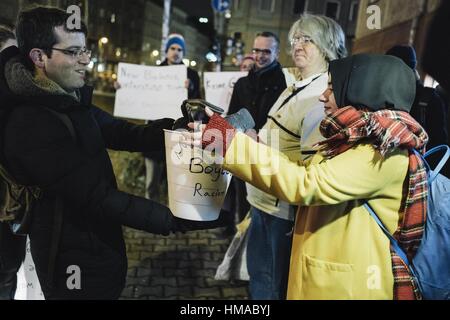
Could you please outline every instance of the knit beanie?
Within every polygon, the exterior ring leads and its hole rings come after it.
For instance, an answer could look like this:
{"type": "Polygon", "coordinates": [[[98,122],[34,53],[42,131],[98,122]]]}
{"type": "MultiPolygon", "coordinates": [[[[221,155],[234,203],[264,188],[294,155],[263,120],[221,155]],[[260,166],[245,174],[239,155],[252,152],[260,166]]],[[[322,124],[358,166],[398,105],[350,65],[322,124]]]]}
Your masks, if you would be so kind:
{"type": "Polygon", "coordinates": [[[170,46],[174,44],[178,44],[183,50],[184,54],[185,52],[185,43],[184,38],[183,36],[179,34],[174,33],[169,35],[166,42],[165,50],[166,54],[170,46]]]}
{"type": "Polygon", "coordinates": [[[415,49],[412,47],[408,45],[397,45],[389,49],[386,53],[386,55],[391,55],[399,58],[405,62],[411,69],[415,70],[417,65],[417,61],[415,49]]]}

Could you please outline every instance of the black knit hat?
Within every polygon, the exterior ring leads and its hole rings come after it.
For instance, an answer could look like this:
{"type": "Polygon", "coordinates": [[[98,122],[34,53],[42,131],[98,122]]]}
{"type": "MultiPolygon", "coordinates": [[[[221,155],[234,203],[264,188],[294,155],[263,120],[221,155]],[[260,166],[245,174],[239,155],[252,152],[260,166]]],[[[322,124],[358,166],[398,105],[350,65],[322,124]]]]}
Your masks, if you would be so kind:
{"type": "Polygon", "coordinates": [[[417,65],[417,60],[416,53],[414,48],[408,45],[397,45],[389,49],[386,53],[386,55],[390,55],[395,56],[399,58],[405,62],[411,69],[415,70],[417,65]]]}

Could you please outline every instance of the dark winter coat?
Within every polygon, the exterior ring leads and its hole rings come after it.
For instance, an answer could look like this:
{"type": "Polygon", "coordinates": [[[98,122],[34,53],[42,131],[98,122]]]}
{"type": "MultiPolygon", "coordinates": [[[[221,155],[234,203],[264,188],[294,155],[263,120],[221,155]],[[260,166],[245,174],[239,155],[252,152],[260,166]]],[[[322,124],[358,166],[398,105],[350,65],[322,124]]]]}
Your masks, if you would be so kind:
{"type": "Polygon", "coordinates": [[[255,121],[255,129],[259,130],[267,121],[267,115],[273,105],[277,100],[280,95],[287,87],[285,77],[280,64],[275,60],[271,65],[258,71],[250,70],[248,76],[240,79],[235,84],[230,102],[228,114],[231,114],[236,112],[243,108],[247,108],[255,121]]]}
{"type": "Polygon", "coordinates": [[[127,261],[122,229],[123,225],[159,234],[168,234],[171,227],[171,215],[166,208],[152,201],[127,194],[118,190],[111,162],[106,149],[140,151],[163,150],[163,129],[172,127],[173,119],[164,119],[152,122],[144,126],[133,125],[125,121],[116,119],[91,104],[92,88],[84,87],[74,96],[67,94],[53,82],[38,84],[11,50],[0,67],[0,87],[7,88],[12,92],[7,101],[2,102],[1,107],[11,109],[4,130],[3,151],[8,169],[19,182],[26,185],[37,185],[43,187],[44,195],[32,212],[33,218],[30,231],[31,249],[37,272],[46,299],[117,299],[125,285],[127,261]],[[56,263],[54,289],[49,287],[47,270],[54,214],[54,204],[57,197],[61,198],[64,204],[62,233],[56,263]],[[68,290],[66,282],[71,275],[68,271],[70,266],[77,266],[81,272],[81,290],[68,290]],[[72,137],[69,130],[60,119],[44,107],[68,115],[76,132],[76,142],[72,137]]]}

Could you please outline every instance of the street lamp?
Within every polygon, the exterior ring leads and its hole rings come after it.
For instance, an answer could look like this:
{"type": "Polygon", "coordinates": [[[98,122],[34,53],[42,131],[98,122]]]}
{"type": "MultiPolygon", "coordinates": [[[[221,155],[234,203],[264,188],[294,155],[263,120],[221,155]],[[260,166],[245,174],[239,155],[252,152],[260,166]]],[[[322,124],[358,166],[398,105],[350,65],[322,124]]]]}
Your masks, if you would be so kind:
{"type": "Polygon", "coordinates": [[[104,50],[104,45],[106,45],[109,41],[110,40],[106,37],[102,37],[98,40],[99,56],[99,63],[103,62],[104,50]]]}

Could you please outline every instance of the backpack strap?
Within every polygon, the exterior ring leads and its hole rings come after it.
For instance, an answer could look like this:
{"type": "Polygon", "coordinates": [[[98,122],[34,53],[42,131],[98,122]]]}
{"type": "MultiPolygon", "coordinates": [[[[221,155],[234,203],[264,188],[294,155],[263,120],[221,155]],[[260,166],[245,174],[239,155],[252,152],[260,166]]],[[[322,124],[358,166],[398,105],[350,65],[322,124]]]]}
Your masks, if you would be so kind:
{"type": "Polygon", "coordinates": [[[430,175],[429,180],[430,183],[434,181],[450,157],[450,147],[446,145],[439,145],[427,151],[423,157],[414,149],[415,153],[423,159],[427,167],[430,171],[430,175]],[[433,169],[430,168],[426,160],[426,158],[435,153],[440,151],[444,151],[445,149],[445,153],[444,155],[441,159],[437,166],[433,169]]]}
{"type": "Polygon", "coordinates": [[[369,213],[374,219],[388,238],[389,238],[391,244],[395,251],[405,263],[409,266],[410,264],[408,259],[407,256],[403,250],[399,245],[397,241],[389,232],[370,205],[366,202],[365,201],[364,206],[368,211],[369,213]]]}

